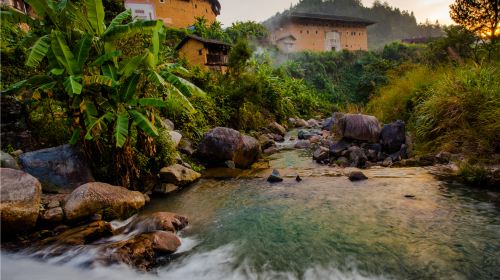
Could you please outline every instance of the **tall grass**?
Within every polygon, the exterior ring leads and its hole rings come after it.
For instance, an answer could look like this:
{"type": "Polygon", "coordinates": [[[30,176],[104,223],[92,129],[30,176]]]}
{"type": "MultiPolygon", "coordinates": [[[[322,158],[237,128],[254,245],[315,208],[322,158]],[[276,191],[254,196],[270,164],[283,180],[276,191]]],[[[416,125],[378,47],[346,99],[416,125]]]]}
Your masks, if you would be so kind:
{"type": "Polygon", "coordinates": [[[442,151],[441,150],[465,154],[471,157],[480,156],[487,158],[490,154],[499,152],[500,146],[500,79],[499,62],[482,65],[470,64],[458,67],[450,66],[443,66],[436,69],[421,65],[413,67],[401,77],[393,76],[390,83],[386,86],[381,88],[378,93],[367,105],[367,110],[378,117],[382,122],[389,122],[399,119],[405,120],[415,136],[417,151],[421,153],[442,151]]]}

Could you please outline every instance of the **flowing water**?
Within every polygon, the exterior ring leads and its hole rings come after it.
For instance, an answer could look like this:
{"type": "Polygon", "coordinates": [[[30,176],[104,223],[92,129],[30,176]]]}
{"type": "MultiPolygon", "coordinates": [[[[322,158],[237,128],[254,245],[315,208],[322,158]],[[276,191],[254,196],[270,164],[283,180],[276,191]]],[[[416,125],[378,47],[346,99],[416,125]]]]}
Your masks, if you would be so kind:
{"type": "Polygon", "coordinates": [[[239,173],[240,177],[222,180],[204,179],[193,186],[168,197],[153,199],[144,212],[168,211],[189,215],[191,225],[182,232],[182,247],[169,264],[150,274],[140,274],[126,267],[82,267],[91,252],[87,251],[65,263],[52,259],[39,261],[22,254],[10,255],[2,254],[2,279],[118,279],[122,280],[137,279],[500,279],[500,206],[498,194],[469,189],[458,185],[451,186],[436,179],[423,168],[393,169],[373,169],[364,171],[370,180],[353,183],[341,174],[346,171],[315,165],[304,151],[284,151],[272,157],[269,166],[263,165],[263,169],[239,173]],[[264,179],[272,171],[268,168],[278,168],[286,180],[282,183],[271,185],[264,179]],[[304,181],[294,181],[298,173],[304,181]]]}

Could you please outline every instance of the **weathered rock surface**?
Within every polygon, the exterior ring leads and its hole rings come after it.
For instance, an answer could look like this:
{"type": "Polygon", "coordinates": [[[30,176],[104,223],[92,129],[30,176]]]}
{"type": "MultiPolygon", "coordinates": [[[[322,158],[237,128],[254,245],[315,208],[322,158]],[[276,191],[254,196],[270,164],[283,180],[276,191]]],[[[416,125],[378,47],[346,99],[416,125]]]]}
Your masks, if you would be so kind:
{"type": "Polygon", "coordinates": [[[108,237],[113,235],[112,229],[111,225],[107,222],[103,221],[97,221],[89,224],[69,229],[54,237],[43,240],[43,244],[69,245],[82,245],[89,244],[95,241],[104,237],[108,237]]]}
{"type": "Polygon", "coordinates": [[[168,132],[173,143],[176,148],[178,147],[182,139],[182,135],[179,132],[175,131],[170,131],[168,132]]]}
{"type": "Polygon", "coordinates": [[[275,143],[273,139],[266,134],[261,134],[263,135],[260,135],[258,140],[262,149],[266,149],[274,145],[275,145],[275,143]]]}
{"type": "Polygon", "coordinates": [[[140,233],[158,231],[166,231],[174,233],[183,229],[187,226],[189,222],[187,217],[179,214],[167,212],[156,212],[156,213],[145,215],[139,216],[134,219],[128,224],[121,228],[116,231],[119,233],[123,233],[138,232],[140,233]]]}
{"type": "Polygon", "coordinates": [[[341,140],[337,142],[331,144],[329,148],[330,152],[332,155],[337,157],[341,155],[341,153],[349,148],[351,144],[348,142],[344,140],[341,140]]]}
{"type": "Polygon", "coordinates": [[[268,178],[267,181],[271,183],[276,183],[284,181],[280,174],[278,170],[274,169],[271,174],[268,178]]]}
{"type": "Polygon", "coordinates": [[[297,149],[308,149],[311,145],[311,143],[307,140],[300,140],[293,146],[297,149]]]}
{"type": "Polygon", "coordinates": [[[308,122],[302,119],[297,119],[295,122],[295,127],[307,127],[309,125],[308,122]]]}
{"type": "Polygon", "coordinates": [[[268,127],[271,132],[279,135],[284,136],[286,134],[286,130],[283,126],[276,122],[272,122],[268,127]]]}
{"type": "Polygon", "coordinates": [[[321,163],[328,160],[329,158],[329,149],[325,147],[319,147],[313,154],[313,159],[320,163],[321,163]]]}
{"type": "Polygon", "coordinates": [[[20,168],[16,160],[9,154],[2,151],[0,151],[0,166],[1,168],[20,169],[20,168]]]}
{"type": "Polygon", "coordinates": [[[221,127],[217,127],[206,133],[197,150],[197,155],[207,163],[207,164],[217,166],[223,166],[225,161],[232,160],[238,168],[247,168],[256,161],[260,153],[260,146],[258,141],[250,136],[244,135],[237,131],[229,128],[221,127]]]}
{"type": "Polygon", "coordinates": [[[41,198],[41,184],[36,178],[22,171],[8,168],[0,168],[0,206],[2,233],[7,235],[26,232],[33,228],[36,224],[39,213],[41,198]]]}
{"type": "Polygon", "coordinates": [[[42,185],[43,190],[47,192],[66,193],[70,193],[76,188],[83,184],[95,181],[81,151],[76,147],[69,145],[63,145],[57,147],[40,150],[22,154],[19,158],[21,165],[24,170],[38,179],[42,185]]]}
{"type": "Polygon", "coordinates": [[[177,191],[180,189],[179,186],[177,186],[173,184],[165,183],[163,183],[156,186],[155,187],[153,191],[154,193],[159,194],[169,194],[177,191]]]}
{"type": "Polygon", "coordinates": [[[349,158],[351,162],[351,166],[354,167],[363,167],[367,160],[368,160],[364,152],[360,147],[355,146],[348,148],[349,154],[349,158]]]}
{"type": "Polygon", "coordinates": [[[176,164],[171,166],[162,168],[160,171],[160,177],[164,183],[173,184],[179,186],[185,186],[190,184],[198,180],[201,176],[201,174],[186,167],[179,164],[176,164]]]}
{"type": "Polygon", "coordinates": [[[379,121],[373,116],[364,115],[358,114],[346,114],[338,120],[337,127],[337,132],[341,137],[351,139],[370,142],[375,143],[379,141],[381,130],[379,121]]]}
{"type": "Polygon", "coordinates": [[[401,147],[406,141],[406,136],[405,123],[399,120],[389,124],[384,125],[383,129],[381,131],[380,137],[380,141],[383,147],[383,150],[388,153],[394,153],[400,151],[401,147]]]}
{"type": "Polygon", "coordinates": [[[82,185],[73,191],[67,198],[65,202],[64,209],[66,220],[71,221],[76,221],[84,219],[96,214],[102,214],[104,218],[109,219],[120,218],[124,218],[142,208],[145,204],[145,198],[142,193],[134,191],[130,191],[122,187],[110,185],[105,183],[95,182],[82,185]]]}
{"type": "Polygon", "coordinates": [[[46,210],[41,213],[39,218],[42,223],[49,224],[57,224],[62,222],[64,218],[64,213],[62,208],[58,206],[46,210]]]}

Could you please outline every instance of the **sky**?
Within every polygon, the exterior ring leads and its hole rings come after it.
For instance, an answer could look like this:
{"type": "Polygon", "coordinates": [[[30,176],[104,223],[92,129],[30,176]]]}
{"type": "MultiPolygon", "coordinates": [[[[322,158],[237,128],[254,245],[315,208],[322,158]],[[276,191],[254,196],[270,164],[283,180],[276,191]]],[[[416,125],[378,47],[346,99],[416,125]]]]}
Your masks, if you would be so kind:
{"type": "MultiPolygon", "coordinates": [[[[218,18],[226,27],[231,25],[234,21],[244,21],[251,20],[260,22],[272,16],[277,13],[289,8],[291,4],[296,4],[300,0],[219,0],[222,6],[222,10],[221,14],[218,18]]],[[[453,23],[449,16],[449,5],[453,3],[453,0],[386,0],[391,6],[400,8],[402,10],[408,10],[414,12],[418,22],[425,22],[427,19],[433,23],[437,20],[442,24],[449,24],[453,23]]],[[[365,6],[371,6],[374,0],[361,0],[365,6]]]]}

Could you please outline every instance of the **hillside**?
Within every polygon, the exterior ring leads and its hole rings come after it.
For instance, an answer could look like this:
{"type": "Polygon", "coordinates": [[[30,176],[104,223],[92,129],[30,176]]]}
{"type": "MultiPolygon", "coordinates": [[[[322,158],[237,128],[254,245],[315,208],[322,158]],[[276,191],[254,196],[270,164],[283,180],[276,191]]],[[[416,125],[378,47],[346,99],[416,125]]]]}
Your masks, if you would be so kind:
{"type": "Polygon", "coordinates": [[[429,37],[437,37],[442,35],[442,28],[437,24],[432,24],[428,23],[422,24],[418,24],[413,12],[403,11],[397,8],[389,6],[387,3],[375,2],[372,7],[364,7],[360,0],[301,0],[298,4],[283,12],[277,14],[265,22],[266,25],[270,25],[279,17],[284,14],[292,12],[304,12],[330,14],[340,16],[349,16],[362,18],[377,22],[377,23],[369,27],[369,35],[368,42],[371,49],[382,47],[386,44],[395,41],[408,38],[429,37]]]}

